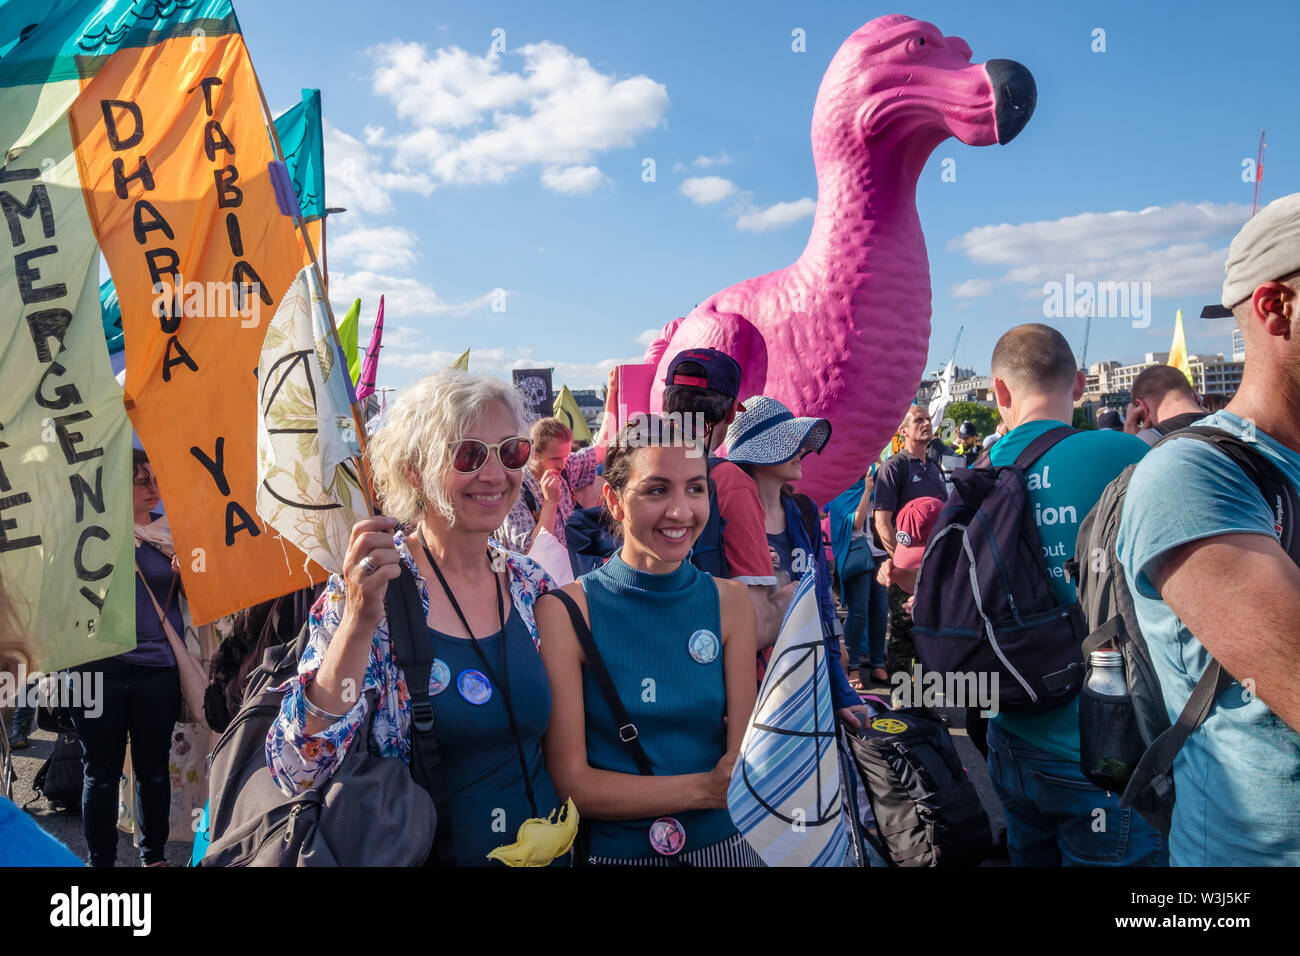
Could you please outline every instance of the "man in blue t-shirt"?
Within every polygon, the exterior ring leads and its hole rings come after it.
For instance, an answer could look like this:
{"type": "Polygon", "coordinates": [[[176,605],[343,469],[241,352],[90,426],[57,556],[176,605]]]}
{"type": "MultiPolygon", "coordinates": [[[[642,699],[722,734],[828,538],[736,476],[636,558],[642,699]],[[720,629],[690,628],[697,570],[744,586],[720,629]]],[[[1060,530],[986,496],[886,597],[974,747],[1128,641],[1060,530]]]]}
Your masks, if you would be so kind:
{"type": "MultiPolygon", "coordinates": [[[[1300,570],[1279,544],[1274,512],[1252,482],[1222,453],[1203,442],[1174,439],[1152,451],[1135,471],[1126,494],[1116,546],[1172,722],[1178,717],[1213,655],[1236,680],[1218,695],[1204,723],[1190,735],[1173,764],[1176,799],[1169,842],[1172,866],[1300,865],[1300,623],[1300,570]]],[[[1223,428],[1254,444],[1300,490],[1300,192],[1273,202],[1248,222],[1230,245],[1221,302],[1242,329],[1247,357],[1241,388],[1226,409],[1198,423],[1223,428]]]]}
{"type": "MultiPolygon", "coordinates": [[[[1119,795],[1099,790],[1081,773],[1077,699],[1054,710],[1033,714],[999,713],[991,719],[988,735],[990,777],[1005,809],[1008,847],[1013,865],[1040,866],[1077,865],[1165,865],[1166,849],[1162,836],[1134,812],[1119,807],[1119,795]]],[[[1075,589],[1063,566],[1074,553],[1078,527],[1112,479],[1146,453],[1147,445],[1135,436],[1111,430],[1079,432],[1060,441],[1026,470],[1027,486],[1053,591],[1061,603],[1077,601],[1075,589]]],[[[991,364],[1000,416],[1010,430],[990,451],[992,465],[1009,466],[1038,435],[1072,421],[1074,403],[1084,391],[1084,376],[1077,368],[1068,343],[1060,332],[1040,323],[1011,328],[996,344],[991,364]]]]}

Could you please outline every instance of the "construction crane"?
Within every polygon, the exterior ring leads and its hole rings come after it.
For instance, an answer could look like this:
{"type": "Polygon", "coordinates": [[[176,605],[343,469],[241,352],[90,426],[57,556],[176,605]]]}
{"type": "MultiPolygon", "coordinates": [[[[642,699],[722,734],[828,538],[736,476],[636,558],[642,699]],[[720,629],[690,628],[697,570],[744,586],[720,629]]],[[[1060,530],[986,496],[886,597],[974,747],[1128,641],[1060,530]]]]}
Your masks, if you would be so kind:
{"type": "Polygon", "coordinates": [[[1085,323],[1085,332],[1081,349],[1079,355],[1078,364],[1080,369],[1087,371],[1086,359],[1090,333],[1090,329],[1092,318],[1092,309],[1089,309],[1085,323]]]}

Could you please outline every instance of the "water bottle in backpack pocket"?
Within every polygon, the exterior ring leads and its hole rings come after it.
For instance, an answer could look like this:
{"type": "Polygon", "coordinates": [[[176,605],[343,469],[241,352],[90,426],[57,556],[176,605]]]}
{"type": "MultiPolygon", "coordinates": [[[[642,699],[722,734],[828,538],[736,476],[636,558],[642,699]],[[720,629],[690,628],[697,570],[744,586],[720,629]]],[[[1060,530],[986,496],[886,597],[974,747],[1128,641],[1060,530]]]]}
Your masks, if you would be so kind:
{"type": "Polygon", "coordinates": [[[1125,676],[1123,655],[1118,650],[1097,650],[1090,653],[1088,671],[1079,701],[1079,720],[1081,768],[1086,777],[1098,787],[1111,792],[1122,793],[1146,747],[1137,728],[1137,718],[1125,676]]]}

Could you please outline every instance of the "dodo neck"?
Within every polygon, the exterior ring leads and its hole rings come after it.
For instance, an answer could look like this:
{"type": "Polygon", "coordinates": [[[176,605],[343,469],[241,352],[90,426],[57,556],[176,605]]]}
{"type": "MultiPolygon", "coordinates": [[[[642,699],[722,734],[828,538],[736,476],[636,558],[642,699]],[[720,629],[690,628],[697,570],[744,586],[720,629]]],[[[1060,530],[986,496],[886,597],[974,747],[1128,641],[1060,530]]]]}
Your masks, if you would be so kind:
{"type": "Polygon", "coordinates": [[[814,152],[817,157],[818,195],[815,219],[807,247],[800,259],[800,267],[816,269],[821,275],[863,271],[868,260],[874,273],[896,261],[901,269],[915,261],[918,248],[924,257],[924,240],[915,201],[918,179],[930,154],[948,133],[914,131],[891,139],[887,134],[867,143],[819,143],[814,139],[814,152]]]}

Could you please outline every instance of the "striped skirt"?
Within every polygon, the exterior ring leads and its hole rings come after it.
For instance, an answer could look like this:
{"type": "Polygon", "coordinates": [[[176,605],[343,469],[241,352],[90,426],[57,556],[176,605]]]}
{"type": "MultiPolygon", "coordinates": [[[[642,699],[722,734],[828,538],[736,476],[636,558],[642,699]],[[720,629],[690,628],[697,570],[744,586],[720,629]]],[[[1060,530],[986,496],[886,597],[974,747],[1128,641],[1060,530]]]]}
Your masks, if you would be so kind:
{"type": "Polygon", "coordinates": [[[737,833],[728,839],[712,845],[681,853],[672,857],[659,856],[632,858],[589,857],[589,866],[626,866],[675,867],[686,865],[694,867],[762,867],[766,865],[761,858],[743,838],[737,833]]]}

